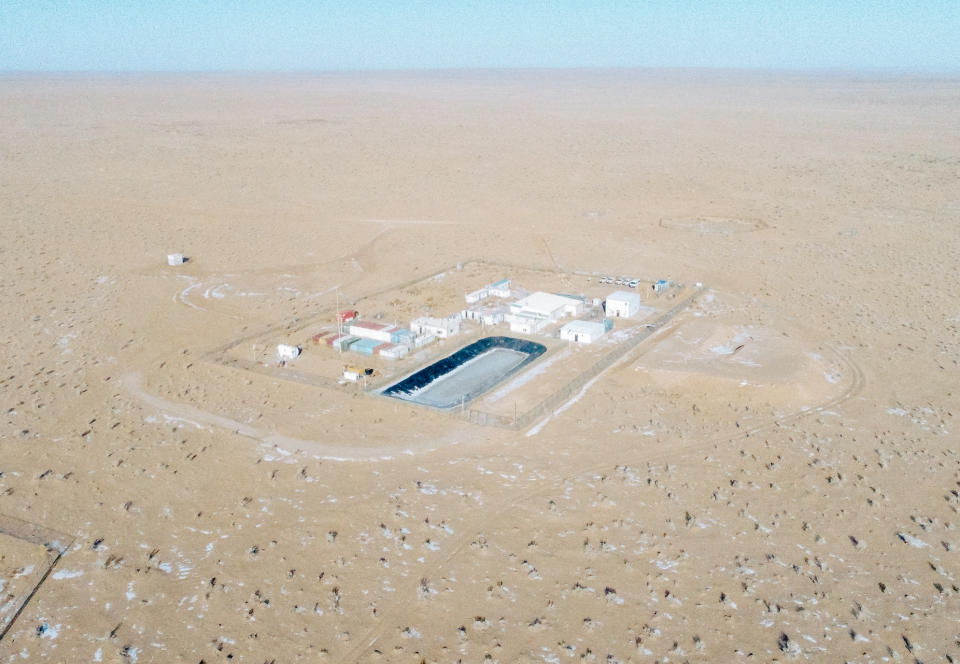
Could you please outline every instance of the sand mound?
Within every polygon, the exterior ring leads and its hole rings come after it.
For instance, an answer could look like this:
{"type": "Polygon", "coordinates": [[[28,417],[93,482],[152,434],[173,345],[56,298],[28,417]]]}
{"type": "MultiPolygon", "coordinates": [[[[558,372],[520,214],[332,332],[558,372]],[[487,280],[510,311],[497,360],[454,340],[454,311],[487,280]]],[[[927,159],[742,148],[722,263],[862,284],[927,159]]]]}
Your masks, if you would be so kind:
{"type": "Polygon", "coordinates": [[[798,374],[814,359],[802,344],[780,331],[766,327],[726,324],[707,319],[694,319],[681,327],[640,359],[637,364],[645,369],[691,373],[738,380],[746,379],[762,383],[793,382],[798,374]]]}

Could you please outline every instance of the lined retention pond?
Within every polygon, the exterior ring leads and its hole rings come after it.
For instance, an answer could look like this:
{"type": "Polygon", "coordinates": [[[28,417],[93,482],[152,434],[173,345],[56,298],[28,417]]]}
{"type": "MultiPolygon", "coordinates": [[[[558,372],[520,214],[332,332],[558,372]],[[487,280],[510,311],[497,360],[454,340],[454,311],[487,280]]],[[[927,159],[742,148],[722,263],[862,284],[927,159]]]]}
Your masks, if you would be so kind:
{"type": "Polygon", "coordinates": [[[546,351],[546,347],[539,343],[508,337],[497,336],[483,338],[424,368],[385,389],[382,393],[388,396],[441,409],[448,409],[464,405],[479,396],[532,362],[546,351]]]}

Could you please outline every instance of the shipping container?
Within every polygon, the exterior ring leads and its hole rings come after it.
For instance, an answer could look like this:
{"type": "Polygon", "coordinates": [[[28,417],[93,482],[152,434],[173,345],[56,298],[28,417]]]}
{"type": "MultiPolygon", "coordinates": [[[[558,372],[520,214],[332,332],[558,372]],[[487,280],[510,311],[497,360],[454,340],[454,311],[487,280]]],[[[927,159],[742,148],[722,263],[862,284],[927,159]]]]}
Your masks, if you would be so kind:
{"type": "Polygon", "coordinates": [[[404,344],[409,345],[413,343],[414,334],[411,330],[403,328],[396,328],[391,334],[390,342],[394,344],[404,344]]]}
{"type": "Polygon", "coordinates": [[[409,347],[405,345],[390,345],[389,347],[380,349],[379,354],[382,357],[390,359],[402,359],[409,351],[409,347]]]}
{"type": "Polygon", "coordinates": [[[353,343],[359,340],[358,337],[347,335],[337,335],[329,339],[327,343],[333,348],[337,350],[348,350],[353,343]]]}
{"type": "Polygon", "coordinates": [[[374,350],[384,342],[374,339],[369,339],[361,338],[363,339],[358,339],[350,345],[350,351],[366,356],[371,356],[374,354],[374,350]]]}

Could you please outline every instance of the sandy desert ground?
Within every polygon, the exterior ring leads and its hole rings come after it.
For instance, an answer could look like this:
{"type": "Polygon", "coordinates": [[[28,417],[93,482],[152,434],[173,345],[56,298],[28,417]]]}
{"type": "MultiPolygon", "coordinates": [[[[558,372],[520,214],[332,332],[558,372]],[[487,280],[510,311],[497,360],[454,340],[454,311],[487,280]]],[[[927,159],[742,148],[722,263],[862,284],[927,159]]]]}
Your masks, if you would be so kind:
{"type": "Polygon", "coordinates": [[[393,74],[0,77],[0,629],[2,662],[659,662],[931,662],[960,660],[960,80],[951,78],[666,71],[542,71],[393,74]],[[210,350],[265,329],[298,330],[332,307],[336,289],[356,299],[471,258],[556,270],[650,275],[709,285],[693,307],[534,426],[521,430],[477,426],[453,415],[211,363],[210,350]],[[191,257],[181,268],[165,265],[173,250],[191,257]]]}

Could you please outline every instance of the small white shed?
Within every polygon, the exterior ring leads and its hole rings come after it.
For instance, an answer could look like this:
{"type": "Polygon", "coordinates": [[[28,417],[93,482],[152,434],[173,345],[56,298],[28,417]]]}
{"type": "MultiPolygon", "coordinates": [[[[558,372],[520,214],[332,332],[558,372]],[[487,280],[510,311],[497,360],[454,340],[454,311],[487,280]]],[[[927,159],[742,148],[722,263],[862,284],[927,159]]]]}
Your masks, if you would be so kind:
{"type": "Polygon", "coordinates": [[[405,345],[395,344],[380,350],[379,355],[385,358],[392,359],[400,359],[407,355],[409,351],[409,347],[405,345]]]}
{"type": "Polygon", "coordinates": [[[629,318],[639,312],[641,305],[640,297],[637,293],[633,293],[624,291],[616,291],[607,296],[606,301],[606,313],[607,317],[616,318],[629,318]]]}
{"type": "Polygon", "coordinates": [[[488,288],[489,295],[494,297],[507,298],[511,296],[511,281],[508,279],[503,279],[490,285],[488,288]]]}
{"type": "Polygon", "coordinates": [[[589,344],[594,342],[605,333],[606,327],[602,322],[588,321],[582,321],[578,320],[567,323],[560,329],[560,339],[582,344],[589,344]]]}
{"type": "Polygon", "coordinates": [[[468,304],[474,304],[488,297],[490,293],[486,287],[470,293],[465,295],[465,299],[468,304]]]}
{"type": "Polygon", "coordinates": [[[461,320],[459,315],[455,315],[444,318],[426,317],[417,318],[411,321],[410,328],[417,336],[433,335],[439,338],[447,338],[459,334],[461,320]]]}
{"type": "Polygon", "coordinates": [[[518,315],[505,316],[505,320],[509,323],[510,331],[522,334],[535,334],[541,331],[550,321],[540,318],[518,315]]]}
{"type": "Polygon", "coordinates": [[[277,355],[280,361],[287,361],[295,359],[301,354],[301,348],[298,346],[283,344],[278,344],[277,349],[277,355]]]}

